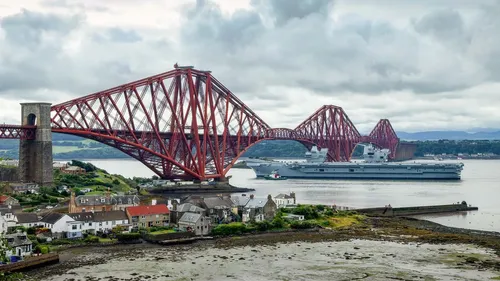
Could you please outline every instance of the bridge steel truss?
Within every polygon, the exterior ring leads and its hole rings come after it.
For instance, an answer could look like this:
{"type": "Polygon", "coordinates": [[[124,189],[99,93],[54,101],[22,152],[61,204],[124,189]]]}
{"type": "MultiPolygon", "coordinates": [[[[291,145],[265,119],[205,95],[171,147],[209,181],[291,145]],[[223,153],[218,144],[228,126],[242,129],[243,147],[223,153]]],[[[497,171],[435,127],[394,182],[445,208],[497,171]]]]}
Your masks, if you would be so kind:
{"type": "Polygon", "coordinates": [[[0,139],[14,139],[31,140],[35,139],[36,135],[36,126],[29,126],[9,125],[4,124],[0,125],[0,139]]]}
{"type": "MultiPolygon", "coordinates": [[[[163,179],[186,179],[204,180],[212,178],[222,180],[238,158],[253,145],[263,140],[279,139],[299,141],[309,149],[314,145],[322,149],[328,149],[327,161],[349,161],[357,143],[371,143],[379,147],[391,149],[390,159],[395,157],[399,141],[388,119],[382,119],[368,136],[362,136],[357,130],[341,107],[330,105],[323,106],[294,129],[282,128],[272,128],[259,117],[208,71],[197,70],[191,67],[176,67],[174,70],[52,106],[51,111],[52,132],[76,135],[95,140],[115,148],[140,161],[163,179]]],[[[35,126],[22,126],[0,125],[0,138],[13,138],[34,139],[36,130],[35,126]]]]}

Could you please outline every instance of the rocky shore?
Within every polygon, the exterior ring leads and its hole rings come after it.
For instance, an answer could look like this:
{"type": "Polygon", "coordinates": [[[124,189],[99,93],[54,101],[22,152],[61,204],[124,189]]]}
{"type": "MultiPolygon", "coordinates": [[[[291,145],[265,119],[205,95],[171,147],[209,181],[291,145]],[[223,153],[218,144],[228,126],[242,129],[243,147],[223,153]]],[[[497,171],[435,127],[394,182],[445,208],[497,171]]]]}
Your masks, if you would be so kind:
{"type": "MultiPolygon", "coordinates": [[[[105,280],[109,281],[168,280],[201,280],[200,274],[219,280],[285,280],[273,267],[267,268],[268,274],[257,277],[252,265],[262,262],[264,267],[271,263],[278,267],[292,264],[297,268],[310,271],[311,280],[330,280],[320,272],[327,270],[338,273],[346,278],[373,278],[368,280],[435,280],[425,274],[419,274],[419,270],[436,266],[435,273],[444,276],[459,276],[458,280],[476,280],[472,276],[479,276],[477,280],[482,280],[500,277],[500,233],[453,228],[422,220],[403,218],[367,218],[364,223],[346,228],[338,229],[319,229],[304,231],[277,233],[265,233],[247,236],[224,237],[209,241],[201,241],[193,244],[164,247],[150,244],[120,245],[103,248],[93,247],[65,250],[60,253],[61,263],[26,273],[25,280],[43,280],[88,281],[105,280]],[[360,264],[375,264],[372,269],[360,270],[360,264]],[[254,278],[244,279],[249,274],[253,274],[254,278]],[[402,266],[397,271],[390,270],[402,266]],[[317,263],[319,268],[313,270],[317,263]],[[303,256],[305,250],[307,258],[303,256]]],[[[299,269],[295,274],[302,274],[299,269]]]]}

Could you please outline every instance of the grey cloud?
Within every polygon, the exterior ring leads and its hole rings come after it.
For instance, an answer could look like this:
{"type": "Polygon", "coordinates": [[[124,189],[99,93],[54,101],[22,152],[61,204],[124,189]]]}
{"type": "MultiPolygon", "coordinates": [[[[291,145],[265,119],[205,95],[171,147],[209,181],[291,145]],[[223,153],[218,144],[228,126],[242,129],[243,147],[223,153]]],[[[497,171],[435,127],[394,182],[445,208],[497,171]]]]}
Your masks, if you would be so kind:
{"type": "MultiPolygon", "coordinates": [[[[500,26],[491,12],[481,9],[481,14],[472,20],[473,24],[467,27],[460,12],[438,7],[412,23],[416,33],[408,29],[394,26],[390,22],[370,21],[358,16],[348,15],[332,23],[328,17],[314,16],[328,10],[330,1],[300,1],[303,5],[285,5],[288,1],[255,1],[253,3],[255,9],[242,11],[228,18],[221,15],[220,10],[215,4],[205,1],[197,9],[204,12],[197,20],[184,28],[184,42],[200,42],[189,49],[196,59],[194,64],[208,65],[232,89],[244,89],[259,92],[271,85],[279,85],[291,87],[301,87],[328,96],[338,91],[348,91],[378,94],[388,91],[409,90],[418,93],[431,94],[469,88],[495,76],[500,77],[500,72],[496,70],[497,61],[491,58],[500,48],[481,50],[480,44],[486,44],[493,38],[499,38],[500,26]],[[486,20],[490,29],[489,39],[476,37],[487,28],[473,27],[486,20]],[[266,20],[266,16],[281,23],[274,27],[264,26],[257,16],[266,20]],[[429,36],[450,50],[445,50],[423,40],[422,36],[429,36]],[[469,42],[477,38],[475,54],[471,56],[469,42]],[[232,65],[232,71],[225,71],[221,64],[232,65]],[[235,78],[234,69],[238,69],[238,75],[246,79],[235,78]],[[485,19],[484,13],[491,13],[492,19],[485,19]],[[224,34],[235,40],[224,39],[220,34],[224,34]],[[203,56],[208,51],[212,56],[203,56]],[[482,61],[484,55],[489,61],[482,61]]],[[[469,5],[461,2],[463,6],[469,5]]]]}
{"type": "Polygon", "coordinates": [[[79,18],[60,17],[52,14],[42,14],[29,11],[24,9],[21,13],[11,16],[4,17],[0,22],[0,26],[4,31],[6,35],[6,40],[13,44],[17,44],[21,47],[28,47],[35,46],[41,43],[41,38],[44,32],[48,32],[53,33],[59,37],[67,35],[72,30],[78,26],[79,22],[79,18]]]}
{"type": "Polygon", "coordinates": [[[84,9],[99,12],[106,12],[110,10],[106,7],[101,5],[89,5],[88,3],[75,1],[76,0],[43,0],[41,3],[42,5],[53,8],[58,8],[75,9],[73,8],[84,9]]]}
{"type": "Polygon", "coordinates": [[[270,13],[274,18],[278,26],[283,25],[292,20],[300,20],[312,15],[324,17],[328,14],[329,5],[333,5],[333,0],[252,0],[251,2],[253,6],[270,13]]]}
{"type": "MultiPolygon", "coordinates": [[[[0,45],[0,95],[18,99],[13,93],[27,97],[41,88],[69,93],[76,97],[172,69],[172,63],[192,65],[199,69],[207,69],[236,95],[255,110],[272,111],[275,101],[279,101],[279,106],[285,108],[289,94],[284,89],[306,89],[310,93],[303,103],[314,102],[319,95],[341,101],[344,108],[351,101],[348,95],[382,95],[387,92],[408,90],[416,93],[415,97],[425,99],[443,92],[455,92],[500,79],[500,4],[484,7],[460,0],[430,5],[426,14],[408,22],[407,26],[395,25],[389,20],[371,20],[358,15],[343,15],[332,20],[330,11],[336,8],[332,1],[295,0],[296,6],[285,0],[253,1],[252,8],[227,15],[215,4],[207,0],[198,0],[196,4],[183,11],[184,23],[179,31],[180,37],[175,45],[164,30],[104,29],[95,30],[88,26],[83,14],[70,17],[26,11],[3,19],[0,24],[0,34],[5,34],[5,44],[0,45]],[[73,32],[85,34],[96,40],[83,39],[74,54],[66,53],[65,46],[73,32]],[[473,7],[477,15],[469,14],[466,21],[463,7],[473,7]]],[[[288,116],[293,126],[300,117],[306,118],[311,112],[297,112],[297,117],[288,116]]],[[[404,6],[403,1],[383,0],[388,5],[404,6]]],[[[400,112],[388,113],[391,117],[402,116],[400,112]]],[[[411,2],[404,9],[410,9],[418,4],[411,2]]],[[[371,1],[364,1],[368,5],[376,5],[371,1]]],[[[45,97],[53,102],[56,97],[45,97]]],[[[479,1],[486,5],[488,0],[479,1]]]]}
{"type": "Polygon", "coordinates": [[[142,38],[136,31],[132,30],[125,30],[121,28],[116,27],[114,28],[109,28],[105,30],[105,31],[101,33],[97,33],[93,35],[93,39],[99,42],[110,41],[110,42],[119,43],[132,43],[137,42],[142,40],[142,38]]]}

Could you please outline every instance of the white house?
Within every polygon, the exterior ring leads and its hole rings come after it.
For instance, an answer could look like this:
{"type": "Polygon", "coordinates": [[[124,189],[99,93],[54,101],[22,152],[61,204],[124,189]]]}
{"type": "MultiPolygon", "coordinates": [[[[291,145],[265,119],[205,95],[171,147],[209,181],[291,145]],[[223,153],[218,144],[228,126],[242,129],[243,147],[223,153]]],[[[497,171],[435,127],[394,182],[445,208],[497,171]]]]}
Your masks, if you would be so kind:
{"type": "Polygon", "coordinates": [[[0,211],[0,213],[1,215],[5,221],[7,225],[7,228],[11,227],[15,227],[17,224],[17,218],[14,212],[9,208],[5,208],[0,211]]]}
{"type": "Polygon", "coordinates": [[[88,212],[67,214],[74,220],[67,222],[68,227],[68,238],[76,238],[81,237],[83,233],[90,233],[105,232],[103,233],[109,232],[114,228],[118,226],[122,227],[123,230],[130,231],[131,225],[125,211],[117,210],[116,211],[96,212],[88,212]]]}
{"type": "Polygon", "coordinates": [[[37,214],[33,213],[20,213],[16,215],[16,217],[17,225],[20,226],[27,227],[25,228],[34,227],[39,225],[43,225],[42,224],[40,221],[40,219],[37,214]]]}
{"type": "Polygon", "coordinates": [[[291,205],[295,205],[296,203],[296,197],[294,192],[292,192],[288,195],[289,194],[278,194],[278,195],[274,197],[274,201],[278,207],[278,208],[285,207],[291,205]]]}
{"type": "Polygon", "coordinates": [[[10,250],[6,251],[6,255],[7,257],[14,256],[20,256],[22,257],[31,255],[32,249],[32,243],[25,233],[18,232],[18,233],[4,235],[8,245],[12,250],[10,250]]]}
{"type": "Polygon", "coordinates": [[[7,223],[7,222],[4,217],[0,215],[0,235],[6,233],[8,228],[7,223]]]}
{"type": "Polygon", "coordinates": [[[75,220],[66,214],[62,214],[53,212],[46,215],[40,220],[40,224],[44,227],[51,229],[52,234],[53,233],[61,233],[66,232],[68,231],[68,227],[67,222],[73,221],[75,220]]]}

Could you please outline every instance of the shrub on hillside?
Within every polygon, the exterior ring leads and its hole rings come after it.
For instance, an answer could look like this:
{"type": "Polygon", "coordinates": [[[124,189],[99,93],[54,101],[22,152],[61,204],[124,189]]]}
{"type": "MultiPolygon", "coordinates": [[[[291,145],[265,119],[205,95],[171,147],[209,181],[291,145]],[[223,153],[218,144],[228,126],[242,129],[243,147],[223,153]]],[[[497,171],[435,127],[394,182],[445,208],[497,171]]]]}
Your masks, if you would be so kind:
{"type": "Polygon", "coordinates": [[[294,229],[307,229],[314,228],[316,225],[313,223],[306,221],[293,221],[290,225],[291,228],[294,229]]]}

